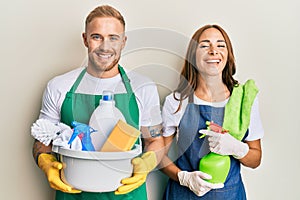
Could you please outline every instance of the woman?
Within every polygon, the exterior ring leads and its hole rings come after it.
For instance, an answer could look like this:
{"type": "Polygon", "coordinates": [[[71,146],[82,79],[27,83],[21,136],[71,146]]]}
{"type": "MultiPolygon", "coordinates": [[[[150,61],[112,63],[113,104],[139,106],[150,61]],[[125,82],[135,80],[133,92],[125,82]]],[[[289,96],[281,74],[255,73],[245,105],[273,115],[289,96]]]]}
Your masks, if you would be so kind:
{"type": "Polygon", "coordinates": [[[260,141],[264,133],[261,122],[258,108],[257,89],[251,80],[251,84],[240,84],[232,77],[235,73],[236,69],[232,46],[229,38],[226,32],[218,25],[205,25],[196,31],[189,44],[184,65],[182,70],[179,84],[175,91],[166,97],[162,112],[164,131],[164,138],[167,149],[166,154],[161,163],[162,171],[170,177],[163,199],[231,199],[235,200],[246,199],[245,189],[240,174],[240,164],[251,168],[255,168],[259,166],[261,161],[261,146],[260,141]],[[199,163],[202,157],[208,154],[210,151],[222,155],[230,155],[230,168],[225,183],[210,183],[211,175],[203,172],[199,170],[199,163]],[[229,132],[222,134],[204,130],[202,129],[207,129],[207,121],[216,123],[226,128],[229,132]],[[176,162],[172,162],[167,153],[176,134],[177,156],[176,162]],[[200,137],[202,132],[208,136],[200,137]],[[241,127],[245,129],[237,130],[241,127]]]}

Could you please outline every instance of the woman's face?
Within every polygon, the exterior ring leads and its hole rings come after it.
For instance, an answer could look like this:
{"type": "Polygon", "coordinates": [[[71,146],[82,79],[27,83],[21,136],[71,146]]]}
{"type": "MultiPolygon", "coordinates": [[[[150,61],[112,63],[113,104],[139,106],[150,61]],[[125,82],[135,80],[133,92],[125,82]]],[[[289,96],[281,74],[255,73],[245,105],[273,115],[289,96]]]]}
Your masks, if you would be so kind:
{"type": "Polygon", "coordinates": [[[196,64],[201,75],[204,76],[222,76],[222,72],[227,62],[228,54],[228,50],[223,36],[219,30],[215,28],[209,28],[204,31],[200,37],[198,42],[198,46],[196,52],[196,64]]]}

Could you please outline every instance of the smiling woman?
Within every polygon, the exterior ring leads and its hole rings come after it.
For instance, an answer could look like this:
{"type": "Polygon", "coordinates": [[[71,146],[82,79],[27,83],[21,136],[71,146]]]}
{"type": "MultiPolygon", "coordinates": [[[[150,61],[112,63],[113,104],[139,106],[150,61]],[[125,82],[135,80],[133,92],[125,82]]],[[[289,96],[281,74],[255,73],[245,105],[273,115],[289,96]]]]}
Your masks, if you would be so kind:
{"type": "MultiPolygon", "coordinates": [[[[261,123],[258,109],[257,90],[255,84],[240,84],[233,77],[236,70],[232,46],[227,34],[219,25],[206,25],[197,30],[190,41],[180,78],[180,82],[174,92],[166,97],[162,113],[165,144],[168,150],[174,138],[177,140],[178,153],[176,162],[172,162],[167,152],[161,163],[162,171],[170,177],[165,193],[164,198],[168,200],[179,199],[214,199],[241,200],[247,199],[240,171],[240,164],[253,169],[260,165],[261,157],[261,147],[260,142],[264,132],[261,123]],[[226,176],[219,182],[215,182],[216,178],[211,176],[224,173],[208,174],[209,170],[204,174],[203,167],[199,168],[199,164],[202,159],[212,167],[216,167],[223,157],[228,158],[226,162],[226,176]],[[207,122],[212,122],[221,125],[226,125],[225,129],[229,131],[223,134],[212,132],[205,132],[207,137],[199,137],[199,132],[203,133],[203,129],[207,129],[207,122]],[[213,155],[214,162],[206,162],[207,155],[213,155]],[[246,129],[239,131],[238,127],[246,124],[246,129]],[[248,98],[243,97],[247,92],[248,98]]],[[[222,168],[213,168],[217,170],[222,168]]]]}
{"type": "Polygon", "coordinates": [[[202,100],[210,101],[213,96],[213,101],[220,101],[224,96],[228,97],[230,93],[227,87],[223,87],[223,83],[222,83],[217,80],[222,80],[222,73],[227,61],[228,52],[225,40],[223,36],[219,30],[215,28],[209,28],[204,30],[199,39],[199,47],[196,51],[196,65],[199,72],[199,85],[203,87],[199,87],[195,90],[196,96],[202,96],[202,100]],[[215,85],[213,90],[207,91],[205,84],[208,79],[213,83],[218,83],[222,85],[215,85]]]}
{"type": "Polygon", "coordinates": [[[202,34],[199,39],[199,47],[196,52],[196,65],[199,66],[200,76],[200,77],[205,76],[210,76],[209,70],[210,71],[211,69],[212,73],[218,73],[221,77],[223,69],[224,68],[227,61],[228,52],[224,38],[221,33],[221,32],[214,28],[210,28],[205,30],[202,34]],[[208,74],[205,73],[207,70],[208,74]]]}

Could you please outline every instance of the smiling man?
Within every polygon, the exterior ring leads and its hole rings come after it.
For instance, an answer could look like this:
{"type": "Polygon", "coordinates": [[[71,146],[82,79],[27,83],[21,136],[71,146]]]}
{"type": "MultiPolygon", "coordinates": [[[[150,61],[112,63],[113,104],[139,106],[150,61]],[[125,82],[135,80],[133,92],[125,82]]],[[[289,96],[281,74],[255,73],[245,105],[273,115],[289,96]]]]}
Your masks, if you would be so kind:
{"type": "MultiPolygon", "coordinates": [[[[88,192],[76,190],[62,181],[60,177],[60,171],[63,165],[52,153],[52,145],[45,146],[44,144],[36,140],[33,147],[33,155],[38,165],[45,173],[51,187],[56,190],[56,199],[91,199],[95,200],[100,199],[147,199],[146,186],[145,181],[149,172],[154,169],[161,159],[163,155],[159,152],[163,150],[164,144],[161,135],[161,121],[159,96],[156,85],[152,80],[137,73],[128,71],[119,65],[122,50],[126,44],[125,27],[125,22],[123,17],[117,10],[110,6],[104,5],[96,8],[87,16],[85,26],[85,31],[82,35],[84,44],[87,48],[88,52],[88,62],[87,66],[80,67],[50,80],[44,93],[41,111],[39,118],[49,120],[55,124],[62,122],[70,126],[73,121],[77,121],[83,123],[88,124],[92,113],[98,105],[104,91],[114,91],[116,105],[125,117],[127,123],[141,130],[141,139],[136,142],[143,141],[144,153],[139,157],[132,159],[133,169],[132,177],[126,178],[121,181],[122,185],[116,191],[106,192],[88,192]]],[[[109,180],[103,180],[103,185],[104,183],[109,180]]]]}
{"type": "Polygon", "coordinates": [[[117,66],[120,59],[122,49],[124,48],[126,41],[126,37],[124,33],[125,26],[125,22],[116,18],[112,17],[97,17],[93,19],[88,18],[86,22],[86,32],[82,34],[85,46],[88,48],[89,59],[87,72],[96,77],[105,78],[114,76],[119,73],[117,66]]]}

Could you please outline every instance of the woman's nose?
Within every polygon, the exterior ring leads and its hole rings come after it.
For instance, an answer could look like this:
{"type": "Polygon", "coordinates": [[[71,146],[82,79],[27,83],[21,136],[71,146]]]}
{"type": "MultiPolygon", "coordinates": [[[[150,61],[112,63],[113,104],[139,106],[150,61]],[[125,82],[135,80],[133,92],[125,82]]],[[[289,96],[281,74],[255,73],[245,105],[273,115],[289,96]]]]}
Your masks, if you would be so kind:
{"type": "Polygon", "coordinates": [[[219,51],[215,50],[215,48],[211,47],[209,51],[209,54],[214,55],[218,54],[218,52],[219,51]]]}

